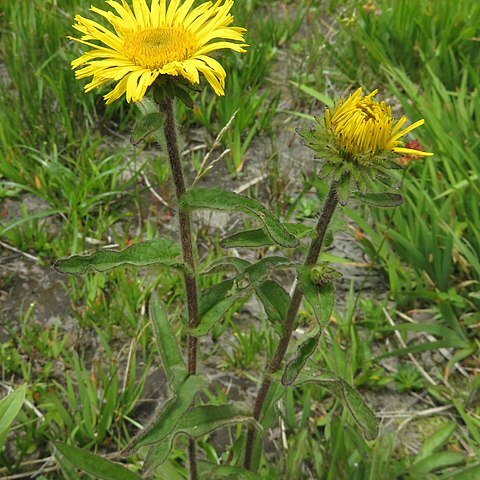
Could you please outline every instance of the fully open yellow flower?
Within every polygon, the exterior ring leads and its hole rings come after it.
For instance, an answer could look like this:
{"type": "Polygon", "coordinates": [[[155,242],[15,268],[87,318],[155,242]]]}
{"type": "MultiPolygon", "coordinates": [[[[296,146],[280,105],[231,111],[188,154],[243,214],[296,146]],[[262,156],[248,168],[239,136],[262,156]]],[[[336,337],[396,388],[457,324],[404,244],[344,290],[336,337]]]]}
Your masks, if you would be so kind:
{"type": "Polygon", "coordinates": [[[376,155],[391,152],[421,156],[432,156],[432,153],[401,147],[403,137],[416,128],[424,123],[422,119],[401,130],[406,121],[406,116],[396,122],[392,116],[391,109],[384,101],[378,102],[372,98],[379,90],[375,90],[363,98],[361,87],[345,100],[341,99],[337,102],[332,112],[327,108],[325,116],[326,133],[332,140],[339,151],[352,155],[376,155]]]}
{"type": "Polygon", "coordinates": [[[206,2],[191,10],[194,0],[171,0],[167,6],[167,0],[152,0],[149,8],[145,0],[133,0],[133,11],[126,1],[106,0],[116,13],[91,7],[92,11],[106,18],[113,27],[113,32],[96,22],[77,15],[74,28],[84,34],[80,39],[68,37],[93,48],[72,62],[72,68],[84,67],[76,71],[76,78],[80,79],[93,76],[92,81],[84,89],[88,92],[112,81],[117,83],[114,89],[103,97],[108,105],[119,98],[125,93],[127,102],[141,101],[147,90],[160,75],[181,76],[193,85],[200,82],[199,73],[203,74],[217,95],[223,95],[226,75],[221,64],[209,55],[213,52],[222,49],[229,49],[243,53],[245,45],[243,35],[245,29],[229,26],[233,21],[233,16],[229,13],[233,5],[233,0],[206,2]],[[100,46],[91,42],[100,42],[100,46]]]}

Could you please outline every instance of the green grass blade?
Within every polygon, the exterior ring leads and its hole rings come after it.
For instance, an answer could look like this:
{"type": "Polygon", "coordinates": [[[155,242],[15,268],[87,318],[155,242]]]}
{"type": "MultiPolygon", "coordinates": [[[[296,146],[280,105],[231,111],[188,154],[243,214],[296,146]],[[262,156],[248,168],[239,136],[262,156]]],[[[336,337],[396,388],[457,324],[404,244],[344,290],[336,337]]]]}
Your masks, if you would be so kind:
{"type": "Polygon", "coordinates": [[[1,448],[8,433],[8,430],[11,424],[19,412],[25,399],[26,387],[22,386],[5,397],[0,400],[0,448],[1,448]]]}
{"type": "Polygon", "coordinates": [[[56,443],[56,448],[68,461],[81,470],[101,480],[140,480],[140,477],[125,467],[117,463],[112,462],[78,447],[70,446],[63,443],[56,443]]]}

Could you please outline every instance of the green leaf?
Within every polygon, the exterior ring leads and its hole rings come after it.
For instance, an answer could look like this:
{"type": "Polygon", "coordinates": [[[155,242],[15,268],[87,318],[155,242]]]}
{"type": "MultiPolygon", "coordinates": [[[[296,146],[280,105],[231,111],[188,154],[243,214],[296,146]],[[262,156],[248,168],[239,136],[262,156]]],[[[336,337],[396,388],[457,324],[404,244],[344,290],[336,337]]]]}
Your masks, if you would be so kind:
{"type": "Polygon", "coordinates": [[[387,208],[400,206],[403,202],[403,195],[396,193],[369,193],[353,192],[353,197],[356,199],[373,206],[383,207],[387,208]]]}
{"type": "Polygon", "coordinates": [[[350,189],[351,177],[350,173],[343,173],[340,180],[337,184],[337,190],[339,202],[342,206],[346,205],[350,197],[350,189]]]}
{"type": "Polygon", "coordinates": [[[480,476],[480,466],[477,462],[477,464],[460,470],[455,469],[455,471],[450,473],[446,475],[442,475],[442,480],[477,480],[480,476]]]}
{"type": "Polygon", "coordinates": [[[271,280],[266,280],[257,287],[255,292],[263,305],[268,318],[276,332],[281,336],[283,335],[284,331],[283,325],[291,299],[290,295],[277,283],[271,280]]]}
{"type": "Polygon", "coordinates": [[[250,284],[257,284],[262,281],[276,269],[291,267],[292,263],[289,259],[283,257],[277,256],[267,256],[245,269],[244,274],[248,277],[250,284]]]}
{"type": "Polygon", "coordinates": [[[221,282],[210,287],[200,293],[199,306],[199,310],[200,318],[204,317],[204,316],[220,302],[230,296],[235,289],[233,279],[229,279],[221,282]]]}
{"type": "Polygon", "coordinates": [[[302,83],[290,80],[290,83],[298,88],[308,95],[314,98],[320,102],[324,104],[331,109],[335,108],[334,107],[334,101],[327,96],[309,86],[302,84],[302,83]]]}
{"type": "Polygon", "coordinates": [[[152,446],[149,451],[145,460],[144,469],[151,471],[163,463],[167,458],[176,440],[181,434],[193,438],[200,438],[218,429],[223,427],[240,423],[252,423],[256,424],[250,412],[246,412],[237,406],[228,404],[223,405],[204,405],[193,407],[184,415],[168,438],[159,443],[152,446]]]}
{"type": "Polygon", "coordinates": [[[425,458],[434,453],[445,445],[455,430],[456,426],[456,423],[452,421],[453,422],[448,422],[427,438],[419,454],[415,457],[415,463],[425,458]]]}
{"type": "Polygon", "coordinates": [[[227,425],[249,422],[254,422],[251,412],[246,411],[238,406],[229,404],[221,405],[203,405],[195,407],[185,414],[174,431],[183,433],[193,438],[199,438],[227,425]]]}
{"type": "Polygon", "coordinates": [[[440,469],[464,463],[466,459],[466,455],[456,452],[445,451],[443,452],[435,453],[413,464],[410,471],[413,473],[428,473],[440,469]]]}
{"type": "Polygon", "coordinates": [[[290,261],[282,257],[274,256],[268,256],[249,266],[242,272],[237,275],[234,279],[228,280],[208,289],[205,295],[201,295],[200,312],[200,321],[198,326],[190,330],[191,335],[202,336],[207,334],[213,327],[234,304],[236,302],[249,296],[266,277],[278,268],[285,268],[291,265],[290,261]],[[242,288],[239,284],[244,281],[248,281],[247,285],[242,288]]]}
{"type": "MultiPolygon", "coordinates": [[[[275,245],[275,243],[268,234],[262,229],[256,229],[254,230],[249,230],[240,232],[225,238],[221,242],[221,246],[225,248],[242,247],[251,248],[275,245]]],[[[315,229],[312,227],[306,226],[302,224],[284,223],[283,225],[287,231],[298,239],[303,238],[307,236],[312,237],[315,235],[315,229]]]]}
{"type": "Polygon", "coordinates": [[[154,265],[157,264],[169,266],[180,267],[184,266],[182,259],[181,247],[174,241],[167,239],[158,239],[132,245],[120,251],[108,250],[100,250],[90,255],[75,255],[65,259],[56,260],[54,268],[61,273],[82,274],[92,271],[103,272],[118,267],[126,265],[130,265],[138,267],[154,265]]]}
{"type": "Polygon", "coordinates": [[[334,305],[334,290],[333,285],[330,281],[324,284],[318,285],[313,282],[311,277],[312,269],[304,266],[297,267],[299,281],[306,300],[312,307],[320,327],[323,328],[329,321],[334,305]]]}
{"type": "Polygon", "coordinates": [[[8,433],[10,425],[18,414],[22,406],[25,399],[26,387],[22,386],[5,397],[0,400],[0,450],[8,433]]]}
{"type": "Polygon", "coordinates": [[[233,271],[237,273],[242,273],[252,264],[248,261],[237,257],[230,256],[219,259],[212,262],[202,274],[209,274],[229,271],[233,271]]]}
{"type": "Polygon", "coordinates": [[[262,408],[261,425],[265,428],[270,428],[274,422],[278,421],[279,415],[277,406],[279,401],[286,392],[286,387],[274,378],[278,375],[274,374],[269,376],[271,376],[273,381],[270,387],[266,396],[264,404],[262,408]]]}
{"type": "Polygon", "coordinates": [[[283,385],[288,386],[293,384],[308,359],[316,350],[321,333],[317,333],[309,337],[299,345],[292,359],[287,363],[281,380],[283,385]]]}
{"type": "Polygon", "coordinates": [[[134,129],[130,138],[130,142],[135,146],[143,140],[147,139],[151,135],[163,127],[164,118],[162,114],[157,112],[154,112],[141,116],[134,128],[134,129]]]}
{"type": "Polygon", "coordinates": [[[139,434],[122,453],[124,455],[129,455],[134,451],[143,446],[160,442],[173,432],[179,421],[183,417],[190,407],[197,393],[207,386],[209,381],[205,376],[195,375],[191,375],[177,388],[176,395],[166,402],[159,416],[155,422],[144,431],[139,434]]]}
{"type": "Polygon", "coordinates": [[[300,374],[296,380],[295,385],[312,382],[320,385],[330,391],[341,399],[350,412],[352,416],[362,430],[365,436],[369,440],[373,440],[376,436],[378,432],[378,427],[375,415],[362,399],[357,391],[344,380],[332,372],[322,370],[313,375],[304,375],[300,374]]]}
{"type": "Polygon", "coordinates": [[[183,88],[180,84],[175,87],[175,96],[181,100],[188,108],[193,109],[194,105],[194,103],[191,94],[187,89],[183,88]]]}
{"type": "Polygon", "coordinates": [[[202,293],[200,297],[200,303],[199,307],[200,321],[198,326],[190,330],[190,333],[195,336],[201,336],[206,335],[234,304],[249,293],[249,289],[238,289],[233,280],[227,280],[211,287],[204,294],[202,293]]]}
{"type": "Polygon", "coordinates": [[[220,244],[222,248],[249,248],[262,247],[266,246],[275,245],[275,243],[272,239],[271,236],[262,229],[253,229],[255,230],[250,230],[239,232],[221,240],[220,244]]]}
{"type": "Polygon", "coordinates": [[[233,212],[241,212],[254,217],[261,221],[265,230],[274,242],[285,247],[292,248],[298,245],[298,240],[291,234],[284,227],[265,207],[255,200],[241,195],[219,189],[198,189],[190,189],[182,198],[181,202],[184,206],[192,208],[207,208],[233,212]]]}
{"type": "Polygon", "coordinates": [[[187,367],[178,346],[176,337],[168,320],[164,307],[156,294],[152,291],[149,304],[149,313],[154,329],[158,347],[168,382],[171,388],[174,392],[185,380],[188,374],[187,367]]]}
{"type": "Polygon", "coordinates": [[[56,443],[55,445],[57,449],[68,461],[81,470],[102,480],[140,480],[142,478],[120,464],[112,462],[94,454],[80,448],[67,445],[63,443],[56,443]]]}
{"type": "Polygon", "coordinates": [[[148,477],[149,474],[164,463],[167,459],[173,447],[175,436],[173,432],[166,438],[165,438],[160,442],[152,445],[149,448],[143,464],[143,473],[148,477]]]}

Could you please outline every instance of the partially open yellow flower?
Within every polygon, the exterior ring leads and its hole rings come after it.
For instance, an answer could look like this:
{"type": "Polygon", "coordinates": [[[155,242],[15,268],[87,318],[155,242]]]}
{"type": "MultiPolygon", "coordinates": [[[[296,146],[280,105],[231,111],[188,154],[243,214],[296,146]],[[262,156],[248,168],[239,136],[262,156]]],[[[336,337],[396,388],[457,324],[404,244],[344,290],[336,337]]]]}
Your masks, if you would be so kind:
{"type": "Polygon", "coordinates": [[[416,128],[424,123],[423,119],[416,122],[406,128],[401,130],[406,121],[405,116],[396,122],[392,116],[391,109],[384,101],[378,102],[371,98],[379,91],[377,90],[362,98],[362,89],[360,88],[345,100],[341,99],[337,102],[332,112],[327,107],[325,115],[325,121],[326,133],[333,141],[338,150],[351,155],[379,155],[390,152],[406,154],[412,154],[418,156],[432,156],[432,153],[401,147],[403,137],[416,128]]]}
{"type": "Polygon", "coordinates": [[[108,105],[125,94],[128,102],[137,102],[143,98],[147,90],[160,75],[181,76],[193,85],[200,82],[199,74],[203,74],[217,95],[223,95],[226,75],[221,64],[209,55],[213,52],[222,49],[229,49],[243,53],[245,45],[243,35],[246,29],[228,26],[233,22],[233,16],[229,13],[233,5],[233,0],[219,0],[214,3],[206,2],[191,10],[194,0],[171,0],[167,6],[167,0],[152,0],[149,8],[145,0],[133,0],[133,11],[126,1],[107,0],[108,4],[117,12],[106,11],[91,6],[91,10],[107,19],[114,28],[114,32],[96,22],[76,15],[74,28],[84,34],[80,39],[68,37],[93,48],[72,62],[72,69],[85,66],[76,72],[76,78],[80,79],[93,76],[92,81],[84,89],[88,92],[112,81],[117,83],[114,89],[103,97],[108,105]],[[100,46],[91,42],[98,41],[100,46]]]}
{"type": "Polygon", "coordinates": [[[425,122],[420,120],[402,130],[406,116],[397,121],[392,117],[391,107],[384,102],[378,102],[373,99],[377,89],[363,98],[361,87],[345,100],[341,99],[336,103],[333,109],[327,108],[324,116],[314,117],[317,123],[311,129],[300,132],[307,146],[316,152],[315,158],[322,162],[319,172],[320,178],[336,181],[341,202],[346,202],[350,194],[350,188],[353,181],[360,192],[367,192],[377,180],[388,186],[394,186],[396,177],[393,171],[403,168],[398,154],[421,156],[431,156],[431,153],[415,149],[415,143],[411,142],[403,147],[403,137],[425,122]]]}

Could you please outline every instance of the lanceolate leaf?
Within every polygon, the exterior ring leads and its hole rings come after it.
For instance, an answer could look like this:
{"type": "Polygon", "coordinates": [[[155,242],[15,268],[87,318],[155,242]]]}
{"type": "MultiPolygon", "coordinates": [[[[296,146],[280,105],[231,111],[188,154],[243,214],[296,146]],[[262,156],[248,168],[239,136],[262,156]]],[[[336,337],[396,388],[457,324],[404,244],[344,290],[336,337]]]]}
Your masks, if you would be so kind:
{"type": "Polygon", "coordinates": [[[19,412],[25,399],[26,387],[22,386],[5,397],[0,400],[0,450],[8,433],[10,424],[11,424],[19,412]]]}
{"type": "Polygon", "coordinates": [[[296,379],[308,359],[316,350],[320,337],[320,333],[316,333],[315,335],[312,335],[302,342],[298,347],[292,359],[286,365],[282,378],[282,384],[286,386],[291,385],[296,379]]]}
{"type": "Polygon", "coordinates": [[[168,382],[173,392],[183,383],[187,376],[187,368],[178,346],[176,337],[168,320],[164,307],[157,295],[153,292],[151,295],[149,305],[149,313],[154,329],[158,347],[168,382]]]}
{"type": "Polygon", "coordinates": [[[285,247],[292,248],[298,245],[298,240],[291,234],[284,227],[265,207],[255,200],[250,198],[220,189],[202,189],[192,189],[186,193],[182,199],[183,205],[192,208],[207,208],[235,212],[241,212],[254,217],[261,221],[265,230],[274,242],[285,247]]]}
{"type": "Polygon", "coordinates": [[[221,272],[233,271],[237,273],[241,273],[245,271],[246,268],[252,264],[248,261],[237,257],[229,256],[231,257],[225,257],[212,262],[203,273],[206,274],[211,274],[221,272]]]}
{"type": "Polygon", "coordinates": [[[311,270],[309,268],[301,266],[297,268],[299,275],[299,281],[304,294],[305,298],[312,307],[320,327],[323,328],[329,321],[334,305],[334,291],[333,284],[330,282],[318,285],[313,282],[310,274],[311,270]]]}
{"type": "Polygon", "coordinates": [[[262,229],[257,229],[253,230],[243,231],[232,235],[221,240],[220,245],[224,248],[232,248],[236,247],[245,248],[251,248],[269,246],[275,244],[270,235],[262,229]]]}
{"type": "MultiPolygon", "coordinates": [[[[224,248],[243,247],[251,248],[275,245],[275,243],[267,232],[262,229],[256,229],[254,230],[249,230],[240,232],[225,238],[221,242],[221,246],[224,248]]],[[[287,231],[298,239],[308,236],[315,236],[315,229],[312,227],[306,226],[302,224],[284,223],[283,225],[287,231]]]]}
{"type": "Polygon", "coordinates": [[[157,264],[162,265],[179,267],[183,265],[180,245],[171,240],[167,239],[158,239],[132,245],[120,251],[108,250],[100,250],[90,255],[75,255],[65,259],[60,259],[54,264],[54,268],[61,273],[82,274],[92,271],[103,272],[118,267],[126,265],[130,265],[138,267],[148,266],[157,264]]]}
{"type": "Polygon", "coordinates": [[[180,435],[185,435],[191,438],[200,438],[220,428],[230,425],[234,425],[240,423],[249,423],[254,422],[251,412],[247,412],[236,406],[228,404],[222,405],[205,405],[194,407],[187,412],[178,423],[174,430],[168,437],[158,444],[153,445],[150,449],[145,460],[144,469],[151,470],[162,464],[167,458],[177,439],[180,435]]]}
{"type": "Polygon", "coordinates": [[[314,375],[299,375],[294,385],[296,385],[308,382],[312,382],[320,385],[330,391],[341,399],[352,415],[352,416],[362,430],[366,438],[370,440],[374,439],[378,432],[378,426],[375,415],[372,411],[365,403],[357,391],[344,380],[332,372],[323,370],[314,375]]]}
{"type": "Polygon", "coordinates": [[[270,428],[274,422],[278,421],[278,410],[276,406],[278,402],[282,397],[286,391],[286,387],[274,378],[279,376],[275,373],[271,375],[273,381],[269,390],[268,390],[262,410],[261,424],[263,428],[270,428]]]}
{"type": "Polygon", "coordinates": [[[120,464],[112,462],[106,459],[80,448],[67,445],[63,443],[56,443],[57,450],[71,463],[76,467],[89,474],[101,480],[142,480],[139,476],[120,464]]]}
{"type": "Polygon", "coordinates": [[[176,431],[183,433],[193,438],[199,438],[217,429],[228,425],[254,421],[251,412],[234,405],[227,404],[221,405],[202,405],[193,408],[185,414],[177,426],[176,431]]]}
{"type": "Polygon", "coordinates": [[[384,207],[393,207],[400,206],[403,202],[403,195],[396,193],[391,193],[387,192],[383,193],[368,193],[354,192],[353,194],[354,198],[368,204],[373,206],[384,207]]]}
{"type": "Polygon", "coordinates": [[[207,334],[213,327],[235,303],[237,301],[247,296],[251,290],[250,288],[244,288],[240,289],[235,285],[233,285],[233,280],[220,283],[220,287],[231,282],[232,288],[226,292],[228,296],[214,304],[208,304],[204,301],[201,302],[201,313],[200,322],[198,326],[190,330],[190,333],[195,336],[202,336],[207,334]],[[206,309],[211,306],[212,308],[206,309]]]}
{"type": "Polygon", "coordinates": [[[277,268],[286,268],[290,266],[291,262],[283,257],[273,256],[269,256],[262,259],[246,268],[233,279],[225,281],[209,289],[205,292],[205,296],[201,294],[200,313],[200,322],[198,326],[190,330],[191,335],[202,336],[208,333],[213,327],[234,304],[238,300],[247,298],[264,280],[269,275],[277,268]]]}
{"type": "Polygon", "coordinates": [[[187,378],[183,384],[179,386],[174,397],[169,400],[165,405],[156,421],[145,431],[140,433],[122,453],[128,455],[142,446],[149,445],[163,441],[169,434],[173,432],[178,423],[190,407],[197,393],[198,393],[210,383],[206,377],[198,375],[192,375],[187,378]]]}
{"type": "Polygon", "coordinates": [[[162,114],[157,112],[153,112],[140,117],[131,135],[130,142],[135,145],[146,139],[155,132],[163,127],[163,121],[164,119],[162,114]]]}
{"type": "Polygon", "coordinates": [[[248,277],[250,284],[252,284],[260,282],[272,273],[275,269],[287,268],[292,265],[291,261],[283,257],[277,256],[269,256],[263,258],[254,264],[245,269],[244,273],[248,277]]]}
{"type": "Polygon", "coordinates": [[[204,317],[210,311],[218,304],[223,300],[233,296],[238,290],[234,284],[234,279],[230,279],[221,282],[210,287],[204,291],[202,291],[199,300],[199,310],[200,318],[204,317]]]}
{"type": "Polygon", "coordinates": [[[277,283],[271,280],[265,280],[256,288],[256,294],[263,305],[268,318],[276,332],[281,336],[283,335],[284,331],[283,325],[291,299],[290,295],[277,283]]]}

